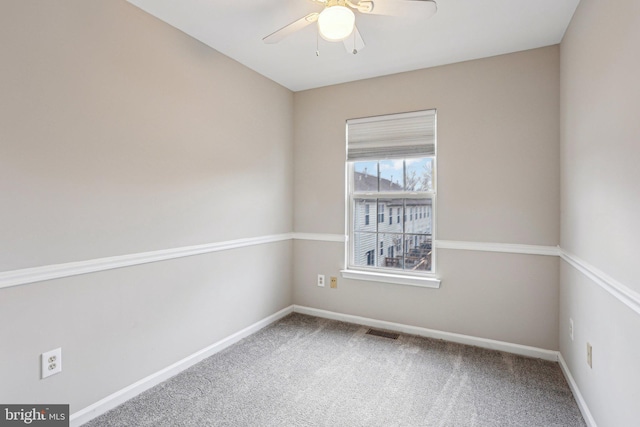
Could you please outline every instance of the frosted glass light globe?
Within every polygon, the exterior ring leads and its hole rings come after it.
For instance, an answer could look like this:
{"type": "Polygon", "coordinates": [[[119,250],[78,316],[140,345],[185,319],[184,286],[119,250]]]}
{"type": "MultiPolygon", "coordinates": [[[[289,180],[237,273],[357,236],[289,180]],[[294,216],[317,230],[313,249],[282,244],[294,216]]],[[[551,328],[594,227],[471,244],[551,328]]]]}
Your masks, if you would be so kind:
{"type": "Polygon", "coordinates": [[[320,34],[326,41],[341,41],[348,37],[353,31],[355,23],[355,15],[351,9],[345,6],[336,5],[336,6],[327,7],[321,12],[318,18],[318,26],[320,34]]]}

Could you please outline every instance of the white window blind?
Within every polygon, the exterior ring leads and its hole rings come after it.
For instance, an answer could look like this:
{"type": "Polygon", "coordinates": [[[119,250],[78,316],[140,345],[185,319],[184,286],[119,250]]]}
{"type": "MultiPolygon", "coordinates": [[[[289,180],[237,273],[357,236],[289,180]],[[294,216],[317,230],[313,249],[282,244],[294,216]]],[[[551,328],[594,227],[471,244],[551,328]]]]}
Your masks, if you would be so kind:
{"type": "Polygon", "coordinates": [[[435,155],[435,136],[436,110],[421,111],[347,120],[347,161],[358,161],[374,159],[378,160],[396,158],[422,157],[435,155]]]}

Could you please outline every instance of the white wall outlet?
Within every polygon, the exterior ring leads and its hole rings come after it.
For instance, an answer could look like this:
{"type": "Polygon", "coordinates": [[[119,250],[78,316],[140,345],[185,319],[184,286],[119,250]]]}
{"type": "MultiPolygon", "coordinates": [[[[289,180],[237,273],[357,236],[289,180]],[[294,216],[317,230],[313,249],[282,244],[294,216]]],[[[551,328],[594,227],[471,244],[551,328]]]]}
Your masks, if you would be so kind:
{"type": "Polygon", "coordinates": [[[41,354],[41,378],[43,379],[58,373],[62,371],[61,347],[41,354]]]}
{"type": "Polygon", "coordinates": [[[570,318],[569,321],[569,335],[571,340],[573,341],[574,339],[574,323],[572,318],[570,318]]]}
{"type": "Polygon", "coordinates": [[[587,363],[590,368],[592,368],[592,346],[591,344],[587,342],[587,363]]]}
{"type": "Polygon", "coordinates": [[[326,286],[325,285],[325,276],[321,274],[318,274],[317,279],[317,286],[322,287],[326,286]]]}

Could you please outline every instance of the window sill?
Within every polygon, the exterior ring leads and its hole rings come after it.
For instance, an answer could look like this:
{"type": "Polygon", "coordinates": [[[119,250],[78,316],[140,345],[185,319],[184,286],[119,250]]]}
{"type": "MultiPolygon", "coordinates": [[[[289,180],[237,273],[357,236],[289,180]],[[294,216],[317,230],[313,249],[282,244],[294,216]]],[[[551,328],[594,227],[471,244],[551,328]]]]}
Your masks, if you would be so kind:
{"type": "Polygon", "coordinates": [[[441,280],[434,277],[421,277],[377,272],[375,272],[352,270],[341,270],[341,274],[343,278],[349,279],[369,281],[388,283],[438,289],[440,286],[441,280]]]}

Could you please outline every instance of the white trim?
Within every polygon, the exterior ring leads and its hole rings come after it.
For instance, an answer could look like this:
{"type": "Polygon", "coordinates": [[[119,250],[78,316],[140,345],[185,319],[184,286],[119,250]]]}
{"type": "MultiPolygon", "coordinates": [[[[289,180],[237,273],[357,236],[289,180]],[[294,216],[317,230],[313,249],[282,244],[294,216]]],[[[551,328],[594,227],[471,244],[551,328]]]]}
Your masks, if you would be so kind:
{"type": "Polygon", "coordinates": [[[548,246],[504,243],[474,242],[464,241],[438,240],[434,240],[435,247],[441,249],[469,250],[474,251],[496,252],[520,254],[551,256],[560,256],[560,249],[556,246],[548,246]]]}
{"type": "MultiPolygon", "coordinates": [[[[206,244],[95,259],[0,272],[0,289],[15,286],[84,274],[202,254],[289,240],[301,240],[345,243],[346,235],[322,233],[300,233],[292,232],[273,235],[240,239],[206,244]]],[[[585,275],[635,312],[640,314],[640,294],[631,289],[585,261],[559,247],[535,245],[439,240],[434,240],[434,247],[441,249],[466,250],[549,256],[559,256],[569,264],[585,275]]],[[[342,277],[363,280],[371,280],[429,287],[439,287],[440,281],[434,277],[426,279],[432,284],[425,284],[425,279],[421,279],[416,283],[405,283],[413,282],[412,277],[400,282],[390,279],[388,274],[372,274],[345,270],[342,277]]],[[[398,276],[404,280],[406,276],[398,276]]]]}
{"type": "Polygon", "coordinates": [[[294,305],[294,312],[335,320],[410,334],[419,336],[444,340],[457,343],[506,352],[514,354],[557,362],[559,353],[555,351],[517,344],[459,334],[390,322],[318,309],[304,306],[294,305]]]}
{"type": "Polygon", "coordinates": [[[0,289],[8,287],[21,285],[48,280],[119,268],[160,261],[208,253],[288,240],[292,239],[293,233],[282,234],[240,239],[213,243],[131,254],[87,260],[83,261],[42,266],[4,272],[0,272],[0,289]]]}
{"type": "Polygon", "coordinates": [[[565,250],[561,250],[560,255],[562,259],[582,273],[621,302],[638,314],[640,314],[640,294],[614,279],[592,265],[565,250]]]}
{"type": "MultiPolygon", "coordinates": [[[[434,246],[439,249],[465,250],[546,256],[558,256],[589,278],[621,302],[638,314],[640,314],[640,294],[585,261],[557,246],[553,246],[484,242],[457,241],[447,240],[434,240],[434,246]]],[[[344,242],[344,236],[333,234],[292,233],[295,239],[300,239],[333,242],[344,242]]],[[[343,277],[364,280],[368,280],[363,277],[365,273],[343,270],[343,277]],[[362,277],[346,277],[351,273],[360,275],[362,277]]],[[[380,274],[381,278],[376,281],[391,282],[383,277],[387,274],[380,274]]]]}
{"type": "Polygon", "coordinates": [[[440,279],[433,277],[421,277],[409,275],[404,275],[382,272],[372,272],[350,269],[352,270],[341,270],[341,277],[348,279],[370,281],[422,287],[431,288],[439,288],[441,283],[440,279]]]}
{"type": "Polygon", "coordinates": [[[293,235],[293,239],[300,240],[322,241],[329,242],[337,242],[344,243],[346,239],[346,235],[337,234],[315,233],[301,233],[295,232],[291,234],[293,235]]]}
{"type": "Polygon", "coordinates": [[[558,353],[558,361],[562,371],[567,381],[576,401],[582,415],[588,427],[597,427],[594,419],[570,371],[561,353],[558,353]]]}
{"type": "Polygon", "coordinates": [[[82,425],[145,391],[185,370],[203,360],[223,350],[250,335],[293,312],[293,306],[289,306],[201,350],[163,369],[140,380],[112,394],[89,406],[70,415],[70,426],[74,427],[82,425]]]}
{"type": "MultiPolygon", "coordinates": [[[[532,245],[522,244],[484,242],[459,241],[449,240],[439,240],[437,239],[433,241],[436,248],[444,249],[465,250],[495,252],[536,255],[551,256],[560,256],[561,249],[556,246],[532,245]]],[[[345,242],[345,236],[339,234],[317,233],[299,233],[295,232],[293,236],[294,239],[333,242],[345,242]]]]}
{"type": "MultiPolygon", "coordinates": [[[[299,240],[345,243],[346,235],[322,233],[288,233],[241,239],[153,251],[108,257],[8,271],[0,272],[0,289],[15,286],[78,275],[155,262],[202,254],[294,239],[299,240]]],[[[471,242],[446,241],[436,240],[434,245],[439,248],[532,254],[539,255],[559,255],[559,249],[554,247],[508,244],[471,242]]],[[[420,284],[416,286],[425,286],[420,284]]]]}
{"type": "Polygon", "coordinates": [[[292,305],[281,310],[185,358],[118,391],[70,415],[70,427],[78,427],[101,415],[132,398],[174,376],[207,358],[225,349],[265,327],[294,312],[330,319],[390,330],[420,336],[438,339],[531,357],[558,362],[575,398],[588,427],[597,427],[584,399],[563,357],[559,352],[550,350],[459,334],[446,332],[424,328],[334,312],[297,305],[292,305]]]}

